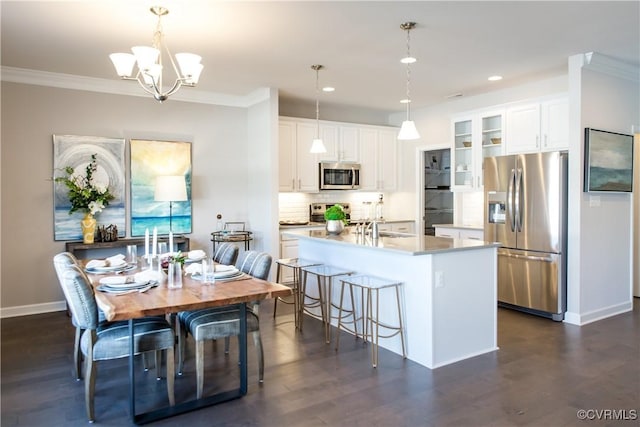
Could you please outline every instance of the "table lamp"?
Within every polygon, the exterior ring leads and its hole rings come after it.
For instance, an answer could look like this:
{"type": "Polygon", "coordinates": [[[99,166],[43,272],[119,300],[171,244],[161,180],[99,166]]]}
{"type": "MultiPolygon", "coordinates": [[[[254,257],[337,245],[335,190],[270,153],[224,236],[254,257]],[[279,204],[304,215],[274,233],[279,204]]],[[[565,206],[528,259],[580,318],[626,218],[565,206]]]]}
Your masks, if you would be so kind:
{"type": "Polygon", "coordinates": [[[177,201],[187,201],[187,195],[185,177],[184,175],[178,175],[174,176],[156,176],[154,199],[156,201],[169,201],[170,213],[170,234],[172,231],[172,202],[177,201]]]}

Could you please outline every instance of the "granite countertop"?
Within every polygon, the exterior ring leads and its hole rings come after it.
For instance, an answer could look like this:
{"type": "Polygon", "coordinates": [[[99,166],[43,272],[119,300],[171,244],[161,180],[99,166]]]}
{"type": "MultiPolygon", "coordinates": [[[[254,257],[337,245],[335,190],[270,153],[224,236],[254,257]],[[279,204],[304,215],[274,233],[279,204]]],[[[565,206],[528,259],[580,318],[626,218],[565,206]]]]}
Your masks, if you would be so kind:
{"type": "Polygon", "coordinates": [[[443,237],[426,236],[392,232],[380,232],[380,238],[375,240],[361,234],[354,234],[349,228],[338,235],[330,235],[323,228],[313,230],[291,230],[284,233],[299,239],[308,239],[321,241],[331,244],[358,246],[369,249],[398,252],[413,256],[465,250],[470,250],[501,246],[497,243],[487,242],[477,240],[455,239],[443,237]]]}

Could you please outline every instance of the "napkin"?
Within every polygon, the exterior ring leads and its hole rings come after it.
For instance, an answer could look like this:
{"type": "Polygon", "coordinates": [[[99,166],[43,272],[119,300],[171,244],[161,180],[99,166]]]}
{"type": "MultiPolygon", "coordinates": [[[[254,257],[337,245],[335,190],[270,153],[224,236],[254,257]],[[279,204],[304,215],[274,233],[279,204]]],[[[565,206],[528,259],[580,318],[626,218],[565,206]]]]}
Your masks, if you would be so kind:
{"type": "Polygon", "coordinates": [[[102,268],[107,267],[117,267],[126,265],[125,256],[122,254],[118,254],[111,257],[109,257],[103,260],[99,259],[95,260],[91,260],[84,266],[88,269],[102,268]]]}
{"type": "Polygon", "coordinates": [[[188,252],[188,258],[191,260],[199,260],[203,259],[206,255],[206,253],[202,250],[193,250],[188,252]]]}
{"type": "Polygon", "coordinates": [[[194,275],[194,274],[198,275],[202,273],[202,265],[198,263],[194,263],[187,265],[184,270],[185,274],[189,274],[194,275]]]}
{"type": "Polygon", "coordinates": [[[163,273],[159,271],[145,270],[146,271],[139,272],[134,275],[135,282],[149,282],[153,281],[160,282],[163,280],[163,273]]]}

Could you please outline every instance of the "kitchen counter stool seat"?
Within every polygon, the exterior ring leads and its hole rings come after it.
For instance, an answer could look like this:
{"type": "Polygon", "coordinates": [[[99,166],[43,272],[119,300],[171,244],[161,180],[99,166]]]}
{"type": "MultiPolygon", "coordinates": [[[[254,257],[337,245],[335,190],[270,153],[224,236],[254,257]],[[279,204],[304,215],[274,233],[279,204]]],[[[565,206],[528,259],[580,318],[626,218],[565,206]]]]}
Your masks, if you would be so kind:
{"type": "Polygon", "coordinates": [[[286,299],[278,297],[274,301],[274,307],[273,316],[275,319],[277,308],[277,304],[279,301],[286,304],[294,304],[294,323],[296,328],[299,328],[299,316],[301,269],[305,267],[320,265],[319,262],[312,261],[299,258],[283,258],[276,260],[277,269],[276,272],[276,282],[290,287],[293,290],[292,301],[287,301],[286,299]],[[281,281],[282,279],[282,268],[288,268],[292,269],[293,281],[286,283],[281,281]]]}
{"type": "Polygon", "coordinates": [[[335,318],[332,314],[332,308],[339,308],[338,304],[333,302],[332,295],[333,279],[340,276],[351,275],[355,273],[354,271],[325,264],[312,266],[302,267],[300,302],[299,328],[302,332],[303,316],[305,312],[314,318],[321,319],[325,327],[325,341],[328,345],[331,340],[331,319],[335,318]],[[318,297],[314,297],[307,294],[307,284],[309,275],[315,276],[317,287],[318,297]],[[316,307],[320,309],[320,317],[309,309],[316,307]],[[309,304],[306,300],[310,300],[309,304]]]}
{"type": "MultiPolygon", "coordinates": [[[[370,341],[372,344],[371,361],[374,368],[378,366],[378,348],[379,338],[390,338],[399,334],[401,341],[403,358],[406,358],[404,331],[401,306],[400,291],[401,282],[396,281],[384,278],[366,275],[356,275],[341,279],[341,302],[343,298],[345,287],[349,288],[353,302],[353,295],[360,291],[361,298],[361,302],[360,306],[363,312],[363,330],[362,335],[365,341],[370,341]],[[385,323],[380,320],[380,290],[393,288],[395,292],[396,306],[398,319],[396,324],[385,323]],[[379,328],[383,328],[389,331],[389,335],[381,335],[379,328]]],[[[342,310],[341,307],[338,316],[338,329],[344,329],[351,332],[342,325],[342,310]]],[[[338,350],[339,342],[339,333],[336,342],[336,351],[338,350]]]]}

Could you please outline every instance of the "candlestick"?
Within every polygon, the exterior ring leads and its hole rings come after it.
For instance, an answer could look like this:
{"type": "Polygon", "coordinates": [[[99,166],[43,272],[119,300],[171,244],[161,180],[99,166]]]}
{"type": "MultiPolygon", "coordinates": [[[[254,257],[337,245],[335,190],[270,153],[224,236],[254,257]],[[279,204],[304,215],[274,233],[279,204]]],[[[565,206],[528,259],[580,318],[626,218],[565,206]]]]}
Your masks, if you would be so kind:
{"type": "Polygon", "coordinates": [[[174,253],[173,238],[173,234],[171,230],[169,233],[169,253],[173,254],[174,253]]]}
{"type": "Polygon", "coordinates": [[[148,259],[149,257],[149,230],[147,227],[145,230],[145,259],[149,260],[148,259]]]}
{"type": "Polygon", "coordinates": [[[157,255],[157,227],[154,227],[153,231],[152,246],[152,255],[154,259],[157,255]]]}

